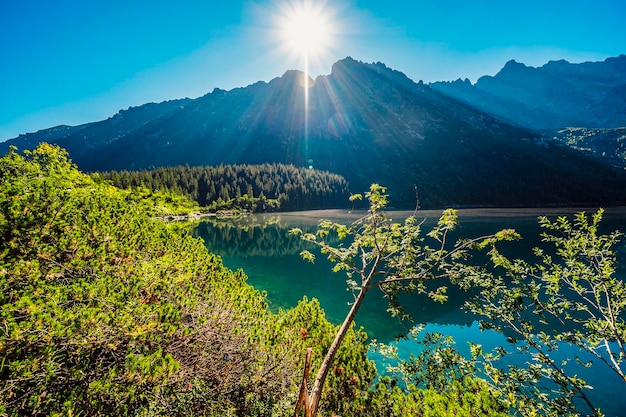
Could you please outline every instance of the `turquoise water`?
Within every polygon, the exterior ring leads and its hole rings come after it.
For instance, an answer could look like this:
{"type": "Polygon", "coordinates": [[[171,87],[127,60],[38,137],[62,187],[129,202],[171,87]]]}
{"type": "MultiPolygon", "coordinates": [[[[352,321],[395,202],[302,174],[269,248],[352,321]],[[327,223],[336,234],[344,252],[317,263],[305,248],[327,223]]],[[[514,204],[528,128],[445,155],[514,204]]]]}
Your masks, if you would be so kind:
{"type": "MultiPolygon", "coordinates": [[[[320,218],[349,223],[359,217],[359,213],[334,210],[270,215],[249,216],[236,222],[212,220],[200,224],[197,231],[211,251],[221,256],[225,265],[232,269],[243,269],[248,277],[248,282],[260,290],[266,291],[270,309],[291,308],[305,296],[318,299],[330,321],[339,325],[348,311],[353,297],[346,289],[345,274],[331,272],[332,266],[321,254],[313,264],[303,261],[299,254],[304,247],[299,239],[288,234],[289,229],[296,227],[313,232],[320,218]]],[[[476,318],[460,308],[468,295],[452,286],[448,289],[449,301],[443,304],[436,303],[424,296],[406,297],[403,302],[415,322],[403,321],[393,318],[386,311],[386,303],[379,291],[370,292],[355,319],[358,326],[363,326],[370,338],[386,343],[394,341],[398,335],[405,333],[417,323],[426,323],[426,331],[436,331],[453,336],[459,349],[466,350],[468,341],[482,344],[486,347],[502,345],[504,337],[494,332],[480,332],[476,318]]],[[[513,243],[503,249],[509,255],[522,258],[530,256],[531,248],[540,244],[537,215],[570,214],[572,210],[459,210],[461,226],[457,232],[467,238],[492,233],[503,228],[515,228],[523,237],[522,241],[513,243]]],[[[615,375],[593,370],[584,376],[595,389],[593,395],[597,397],[607,415],[626,415],[626,395],[615,390],[624,386],[615,375]]],[[[607,210],[603,222],[603,231],[626,230],[626,210],[607,210]]],[[[407,357],[421,347],[409,340],[397,341],[400,354],[407,357]]],[[[436,211],[419,212],[426,220],[425,230],[436,221],[440,213],[436,211]]],[[[384,371],[386,364],[383,358],[372,354],[379,371],[384,371]]],[[[399,221],[411,212],[394,212],[389,215],[399,221]]],[[[626,260],[623,246],[618,253],[619,258],[626,260]]],[[[514,356],[512,360],[524,361],[524,357],[514,356]]]]}

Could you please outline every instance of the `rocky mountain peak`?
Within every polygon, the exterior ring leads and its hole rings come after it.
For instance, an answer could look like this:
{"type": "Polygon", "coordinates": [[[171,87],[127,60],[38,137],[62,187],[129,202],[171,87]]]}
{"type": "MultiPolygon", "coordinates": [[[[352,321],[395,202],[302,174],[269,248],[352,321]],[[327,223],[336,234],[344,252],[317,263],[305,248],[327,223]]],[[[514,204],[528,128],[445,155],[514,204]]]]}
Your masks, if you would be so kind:
{"type": "Polygon", "coordinates": [[[588,62],[573,64],[565,60],[554,60],[536,69],[511,59],[495,76],[482,76],[472,88],[460,83],[430,83],[431,87],[447,95],[514,124],[534,129],[557,129],[573,126],[593,128],[610,128],[626,126],[626,54],[618,57],[608,58],[602,62],[588,62]]]}
{"type": "Polygon", "coordinates": [[[527,73],[535,69],[533,67],[529,67],[522,63],[518,62],[515,60],[509,60],[504,66],[494,77],[486,76],[480,77],[477,83],[483,80],[495,78],[507,78],[518,77],[522,74],[527,73]]]}

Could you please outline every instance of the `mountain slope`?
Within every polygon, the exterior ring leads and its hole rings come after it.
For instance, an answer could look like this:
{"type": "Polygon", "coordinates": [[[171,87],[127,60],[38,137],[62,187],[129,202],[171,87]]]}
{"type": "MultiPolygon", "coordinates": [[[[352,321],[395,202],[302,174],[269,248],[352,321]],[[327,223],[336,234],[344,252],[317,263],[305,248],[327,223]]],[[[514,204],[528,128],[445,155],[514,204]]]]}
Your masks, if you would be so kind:
{"type": "Polygon", "coordinates": [[[613,166],[621,170],[626,170],[626,127],[610,129],[568,128],[555,131],[546,132],[542,135],[547,139],[558,141],[572,148],[580,151],[605,163],[613,166]]]}
{"type": "Polygon", "coordinates": [[[438,82],[429,85],[445,94],[517,125],[535,129],[557,129],[567,127],[613,128],[626,126],[626,54],[618,57],[609,58],[602,62],[587,62],[579,64],[572,64],[564,60],[552,61],[538,68],[530,67],[510,60],[497,75],[480,77],[474,86],[470,81],[438,82]]]}
{"type": "MultiPolygon", "coordinates": [[[[347,58],[333,65],[331,74],[309,81],[308,108],[306,113],[302,72],[289,71],[279,78],[228,91],[218,90],[197,99],[149,105],[157,117],[134,117],[130,111],[71,133],[54,141],[67,149],[82,170],[138,169],[177,165],[214,165],[236,163],[258,164],[267,162],[288,163],[331,171],[342,175],[349,181],[353,192],[365,191],[370,183],[377,182],[389,187],[392,207],[415,207],[417,189],[422,207],[478,206],[610,205],[626,203],[624,175],[562,147],[549,145],[528,131],[511,126],[444,95],[422,83],[414,83],[403,74],[380,64],[367,64],[347,58]],[[125,129],[115,129],[122,119],[125,129]]],[[[27,137],[11,142],[21,148],[27,137]]],[[[143,106],[132,110],[139,114],[143,106]]]]}
{"type": "Polygon", "coordinates": [[[41,130],[34,133],[24,134],[0,144],[0,151],[5,152],[11,144],[21,149],[33,149],[40,142],[59,144],[69,151],[74,162],[79,164],[83,168],[91,165],[90,161],[99,159],[99,155],[114,142],[145,125],[158,120],[170,112],[180,109],[193,100],[187,99],[181,99],[155,103],[150,103],[120,111],[113,116],[105,120],[76,126],[67,126],[63,125],[41,130]]]}

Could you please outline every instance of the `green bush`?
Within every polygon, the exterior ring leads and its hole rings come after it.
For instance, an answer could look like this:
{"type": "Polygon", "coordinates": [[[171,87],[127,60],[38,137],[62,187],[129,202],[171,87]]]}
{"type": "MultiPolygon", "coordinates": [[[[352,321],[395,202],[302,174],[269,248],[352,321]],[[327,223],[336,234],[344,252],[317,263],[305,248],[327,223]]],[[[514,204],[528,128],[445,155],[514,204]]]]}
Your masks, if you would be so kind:
{"type": "MultiPolygon", "coordinates": [[[[195,238],[175,226],[154,219],[143,195],[118,189],[105,182],[78,172],[62,149],[44,144],[22,156],[13,149],[0,160],[0,415],[67,416],[109,415],[114,416],[290,416],[296,401],[307,347],[314,347],[313,373],[319,366],[337,330],[326,319],[318,301],[305,299],[295,308],[273,314],[268,311],[263,294],[246,284],[244,273],[230,271],[195,238]]],[[[383,383],[375,385],[375,367],[367,358],[366,334],[352,329],[347,333],[324,391],[320,411],[325,415],[340,414],[345,416],[398,415],[423,409],[432,397],[435,409],[451,409],[450,401],[421,391],[404,392],[383,383]],[[391,415],[384,410],[391,405],[395,408],[391,415]]]]}
{"type": "Polygon", "coordinates": [[[271,369],[265,365],[274,352],[262,348],[253,334],[269,319],[263,296],[245,283],[245,275],[227,270],[219,258],[208,253],[201,242],[151,218],[139,204],[129,201],[128,194],[78,172],[61,149],[44,144],[22,156],[12,151],[0,160],[1,193],[0,198],[0,358],[0,409],[11,415],[99,414],[116,415],[134,415],[146,410],[156,413],[191,412],[199,414],[221,407],[244,407],[240,399],[243,392],[271,402],[282,393],[259,383],[259,374],[269,381],[284,382],[283,368],[271,369]],[[200,405],[189,408],[194,399],[200,399],[200,405]]]}

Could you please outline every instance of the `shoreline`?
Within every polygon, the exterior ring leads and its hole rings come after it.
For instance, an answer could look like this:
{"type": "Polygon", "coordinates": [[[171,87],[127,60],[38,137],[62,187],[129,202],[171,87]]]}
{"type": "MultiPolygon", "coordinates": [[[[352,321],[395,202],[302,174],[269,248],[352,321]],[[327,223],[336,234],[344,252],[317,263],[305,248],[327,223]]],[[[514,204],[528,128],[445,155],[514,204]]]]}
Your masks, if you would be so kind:
{"type": "MultiPolygon", "coordinates": [[[[193,221],[205,218],[232,218],[244,216],[277,217],[319,219],[358,219],[367,214],[367,210],[329,209],[316,209],[312,210],[275,212],[247,213],[222,212],[218,213],[194,213],[182,215],[169,215],[157,216],[157,219],[174,222],[179,221],[193,221]]],[[[503,217],[546,216],[569,215],[582,212],[589,214],[596,213],[599,207],[562,207],[558,208],[552,207],[547,208],[535,207],[533,208],[456,208],[459,218],[468,217],[490,217],[494,218],[503,217]]],[[[414,215],[418,217],[439,218],[444,209],[434,210],[386,210],[387,215],[399,218],[404,218],[414,215]]],[[[626,215],[626,206],[604,208],[604,215],[626,215]]]]}

